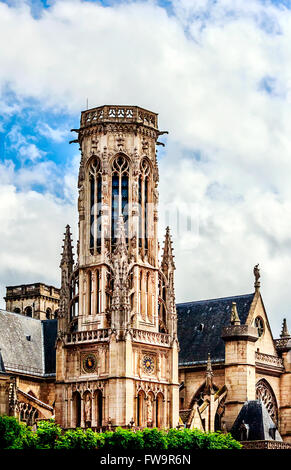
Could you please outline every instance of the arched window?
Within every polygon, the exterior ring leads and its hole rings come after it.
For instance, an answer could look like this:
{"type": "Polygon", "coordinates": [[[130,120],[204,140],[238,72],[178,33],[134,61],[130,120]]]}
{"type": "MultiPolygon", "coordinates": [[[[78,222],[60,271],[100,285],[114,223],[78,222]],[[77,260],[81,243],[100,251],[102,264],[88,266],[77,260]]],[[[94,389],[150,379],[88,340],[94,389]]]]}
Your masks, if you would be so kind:
{"type": "Polygon", "coordinates": [[[166,333],[167,331],[167,326],[166,301],[166,289],[165,282],[163,277],[160,273],[159,276],[159,288],[158,309],[159,329],[160,332],[166,333]]]}
{"type": "Polygon", "coordinates": [[[60,309],[56,309],[54,313],[54,318],[58,318],[59,310],[60,309]]]}
{"type": "Polygon", "coordinates": [[[29,306],[25,308],[25,315],[29,317],[32,317],[32,308],[33,307],[29,306]]]}
{"type": "Polygon", "coordinates": [[[101,390],[97,390],[95,394],[96,406],[96,413],[97,411],[96,422],[97,426],[100,427],[102,426],[103,414],[103,399],[101,390]]]}
{"type": "Polygon", "coordinates": [[[90,227],[91,225],[90,234],[90,252],[93,254],[100,253],[101,249],[101,207],[102,187],[102,183],[101,164],[99,158],[94,157],[90,164],[89,169],[89,175],[90,197],[90,227]]]}
{"type": "Polygon", "coordinates": [[[139,246],[144,248],[145,252],[147,251],[148,247],[148,213],[149,191],[149,181],[150,167],[148,161],[144,158],[141,163],[140,171],[139,184],[139,204],[140,208],[139,215],[139,246]]]}
{"type": "Polygon", "coordinates": [[[73,412],[72,421],[71,425],[73,428],[80,427],[81,423],[81,397],[79,392],[74,392],[72,397],[73,403],[73,412]]]}
{"type": "Polygon", "coordinates": [[[77,323],[77,319],[79,312],[79,303],[78,284],[79,280],[78,276],[78,272],[74,272],[72,276],[70,283],[70,299],[71,297],[70,304],[70,317],[72,323],[73,321],[76,325],[77,323]]]}
{"type": "Polygon", "coordinates": [[[90,271],[88,271],[88,301],[87,314],[90,315],[91,315],[92,311],[92,303],[93,287],[92,276],[92,272],[90,271]]]}
{"type": "Polygon", "coordinates": [[[164,426],[163,420],[164,406],[164,398],[162,394],[163,393],[158,393],[157,397],[156,398],[156,417],[155,415],[156,421],[156,425],[159,429],[160,428],[164,426]]]}
{"type": "Polygon", "coordinates": [[[106,295],[106,311],[108,311],[111,307],[112,296],[113,292],[114,284],[114,280],[112,272],[109,269],[106,273],[106,287],[105,291],[106,295]]]}
{"type": "Polygon", "coordinates": [[[47,308],[46,311],[46,319],[51,319],[52,312],[51,308],[47,308]]]}
{"type": "Polygon", "coordinates": [[[278,410],[277,401],[274,393],[271,387],[268,382],[264,379],[262,379],[257,382],[256,387],[256,399],[258,399],[262,401],[266,407],[269,414],[273,421],[277,426],[278,422],[278,410]]]}
{"type": "Polygon", "coordinates": [[[20,308],[16,308],[18,307],[14,308],[13,312],[18,314],[22,313],[21,312],[20,308]]]}
{"type": "Polygon", "coordinates": [[[258,316],[258,317],[255,318],[255,320],[254,324],[257,329],[258,335],[260,338],[263,335],[264,331],[264,322],[262,318],[258,316]]]}
{"type": "Polygon", "coordinates": [[[112,245],[114,246],[116,243],[117,227],[118,217],[122,214],[124,219],[125,231],[128,235],[128,194],[129,190],[128,186],[129,176],[129,165],[127,160],[124,156],[120,155],[114,160],[112,167],[112,191],[111,214],[111,231],[112,245]]]}
{"type": "Polygon", "coordinates": [[[137,397],[137,401],[136,420],[137,426],[141,427],[145,425],[145,394],[143,391],[139,391],[137,397]]]}

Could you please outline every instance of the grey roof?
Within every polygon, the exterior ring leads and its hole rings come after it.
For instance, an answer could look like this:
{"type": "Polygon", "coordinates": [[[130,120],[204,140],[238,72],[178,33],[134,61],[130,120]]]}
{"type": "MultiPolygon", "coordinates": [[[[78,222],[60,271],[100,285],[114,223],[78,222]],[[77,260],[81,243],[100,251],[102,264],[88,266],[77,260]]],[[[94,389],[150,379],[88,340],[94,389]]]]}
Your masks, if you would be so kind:
{"type": "Polygon", "coordinates": [[[246,401],[241,409],[230,432],[236,440],[270,440],[283,441],[277,429],[264,404],[261,400],[246,401]],[[248,435],[247,439],[242,436],[242,427],[246,426],[248,429],[248,435]],[[275,440],[269,431],[273,429],[275,436],[275,440]]]}
{"type": "Polygon", "coordinates": [[[5,369],[17,372],[21,372],[39,376],[44,376],[55,372],[55,350],[54,346],[57,330],[57,320],[47,320],[43,321],[15,313],[0,310],[0,346],[5,369]]]}
{"type": "Polygon", "coordinates": [[[204,300],[177,304],[178,328],[178,337],[180,346],[179,361],[179,365],[193,364],[206,363],[208,353],[210,353],[212,362],[224,361],[225,355],[225,348],[223,340],[221,338],[221,329],[229,324],[231,311],[232,302],[236,302],[239,316],[242,324],[246,321],[255,293],[251,294],[208,300],[204,300]]]}
{"type": "Polygon", "coordinates": [[[1,351],[0,349],[0,374],[4,374],[6,373],[4,364],[1,351]]]}

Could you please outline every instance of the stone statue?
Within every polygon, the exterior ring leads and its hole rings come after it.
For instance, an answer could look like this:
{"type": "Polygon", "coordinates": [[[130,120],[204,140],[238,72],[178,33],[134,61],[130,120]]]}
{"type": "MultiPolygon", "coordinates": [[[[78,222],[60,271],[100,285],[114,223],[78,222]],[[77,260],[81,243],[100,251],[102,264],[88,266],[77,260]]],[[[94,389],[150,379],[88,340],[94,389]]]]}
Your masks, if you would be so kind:
{"type": "Polygon", "coordinates": [[[87,422],[91,421],[91,399],[89,393],[86,397],[85,406],[85,422],[87,422]]]}
{"type": "Polygon", "coordinates": [[[83,183],[80,187],[79,191],[78,206],[78,210],[80,211],[84,209],[84,188],[83,183]]]}
{"type": "Polygon", "coordinates": [[[147,405],[147,420],[150,425],[152,422],[152,409],[153,409],[152,405],[152,401],[149,397],[147,405]]]}
{"type": "Polygon", "coordinates": [[[255,287],[260,287],[260,280],[259,282],[260,277],[260,273],[259,264],[258,264],[254,266],[254,271],[253,269],[255,280],[255,287]]]}

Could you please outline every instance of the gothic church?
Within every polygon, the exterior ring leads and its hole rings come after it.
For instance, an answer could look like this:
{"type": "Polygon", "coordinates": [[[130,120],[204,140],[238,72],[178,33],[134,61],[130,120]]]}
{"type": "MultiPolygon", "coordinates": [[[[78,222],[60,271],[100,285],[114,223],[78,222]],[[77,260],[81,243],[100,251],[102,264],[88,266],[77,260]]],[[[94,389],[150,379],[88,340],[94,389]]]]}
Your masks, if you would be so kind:
{"type": "Polygon", "coordinates": [[[0,413],[14,415],[30,424],[55,416],[56,421],[65,429],[74,428],[113,429],[119,426],[137,428],[156,426],[160,428],[181,427],[228,431],[242,441],[272,442],[278,446],[291,442],[291,339],[285,319],[280,339],[274,339],[260,292],[260,274],[258,265],[254,268],[255,288],[252,294],[209,300],[175,304],[174,276],[175,266],[170,232],[167,228],[160,262],[157,234],[158,214],[158,170],[156,148],[160,134],[157,114],[135,106],[103,106],[81,112],[80,128],[75,130],[81,154],[78,184],[79,237],[75,261],[69,225],[66,227],[61,264],[61,289],[39,284],[7,287],[6,310],[0,311],[0,413]],[[253,422],[260,423],[255,430],[253,422]]]}

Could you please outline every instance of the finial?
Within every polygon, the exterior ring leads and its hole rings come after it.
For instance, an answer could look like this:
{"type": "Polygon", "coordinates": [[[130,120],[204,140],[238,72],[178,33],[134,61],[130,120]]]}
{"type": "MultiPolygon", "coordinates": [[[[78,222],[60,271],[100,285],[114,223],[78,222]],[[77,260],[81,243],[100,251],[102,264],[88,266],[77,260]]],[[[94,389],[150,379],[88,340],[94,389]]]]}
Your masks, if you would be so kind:
{"type": "Polygon", "coordinates": [[[172,266],[173,269],[175,269],[174,258],[172,243],[169,226],[167,226],[166,229],[166,233],[164,243],[161,267],[164,272],[167,272],[169,267],[172,266]]]}
{"type": "Polygon", "coordinates": [[[287,322],[286,318],[283,319],[282,330],[280,336],[282,338],[290,338],[291,336],[288,330],[287,323],[287,322]]]}
{"type": "Polygon", "coordinates": [[[73,266],[74,262],[73,257],[73,249],[71,235],[70,229],[70,225],[67,224],[65,234],[64,233],[65,236],[63,240],[64,244],[63,245],[63,250],[61,260],[61,266],[65,263],[67,263],[73,266]]]}
{"type": "Polygon", "coordinates": [[[232,302],[231,316],[230,320],[230,324],[233,325],[239,325],[241,324],[237,309],[236,302],[232,302]]]}
{"type": "Polygon", "coordinates": [[[256,266],[255,264],[253,271],[255,279],[254,288],[255,286],[256,291],[259,290],[260,286],[260,280],[259,282],[260,276],[260,271],[259,264],[257,264],[256,266]]]}

